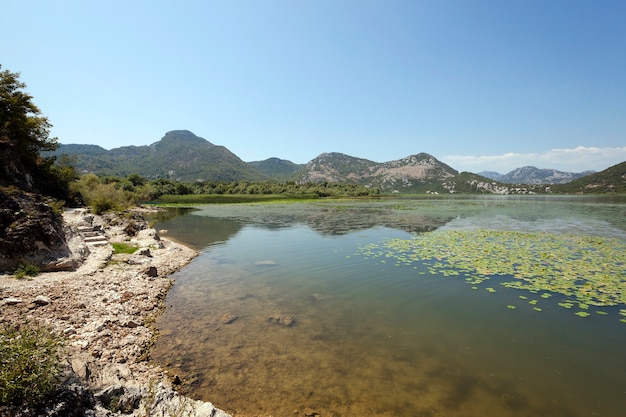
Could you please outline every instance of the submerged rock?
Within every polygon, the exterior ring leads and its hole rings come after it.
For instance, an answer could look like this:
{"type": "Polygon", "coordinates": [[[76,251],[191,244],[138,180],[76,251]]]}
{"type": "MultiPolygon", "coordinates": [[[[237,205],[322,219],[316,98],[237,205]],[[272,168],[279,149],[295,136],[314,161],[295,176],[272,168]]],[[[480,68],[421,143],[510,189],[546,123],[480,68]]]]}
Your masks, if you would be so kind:
{"type": "Polygon", "coordinates": [[[295,318],[289,315],[286,315],[276,314],[269,317],[268,320],[271,323],[283,325],[283,326],[288,327],[292,326],[295,321],[295,318]]]}
{"type": "Polygon", "coordinates": [[[236,315],[231,313],[225,313],[222,317],[222,323],[224,324],[228,324],[232,323],[238,319],[240,317],[236,315]]]}
{"type": "Polygon", "coordinates": [[[273,266],[278,264],[276,261],[272,260],[261,260],[263,261],[259,261],[255,262],[255,265],[262,266],[273,266]]]}

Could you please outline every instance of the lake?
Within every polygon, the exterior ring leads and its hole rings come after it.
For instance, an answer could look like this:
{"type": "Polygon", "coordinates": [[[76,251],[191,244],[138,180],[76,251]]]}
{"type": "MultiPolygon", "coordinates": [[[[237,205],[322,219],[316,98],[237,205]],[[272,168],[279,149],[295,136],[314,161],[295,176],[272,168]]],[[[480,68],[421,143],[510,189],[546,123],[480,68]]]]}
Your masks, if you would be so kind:
{"type": "Polygon", "coordinates": [[[185,394],[211,402],[235,416],[292,416],[315,412],[322,416],[548,416],[552,417],[623,416],[626,405],[626,199],[622,197],[555,197],[458,196],[369,200],[330,200],[301,203],[251,204],[198,206],[194,210],[172,209],[153,218],[165,235],[201,250],[200,256],[173,277],[177,281],[166,297],[166,311],[156,320],[160,334],[150,358],[182,379],[185,394]]]}

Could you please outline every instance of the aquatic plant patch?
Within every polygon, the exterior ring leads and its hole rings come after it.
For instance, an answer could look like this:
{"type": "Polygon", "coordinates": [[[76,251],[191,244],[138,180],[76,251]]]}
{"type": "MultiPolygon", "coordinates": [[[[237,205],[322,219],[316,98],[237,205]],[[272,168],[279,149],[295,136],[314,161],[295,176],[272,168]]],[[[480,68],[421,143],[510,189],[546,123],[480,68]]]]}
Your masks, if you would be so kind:
{"type": "MultiPolygon", "coordinates": [[[[626,304],[626,242],[619,239],[537,232],[501,231],[480,229],[476,230],[455,230],[437,231],[421,234],[411,239],[391,239],[358,248],[357,254],[374,259],[393,260],[400,265],[422,265],[433,275],[449,276],[461,273],[466,276],[466,283],[476,286],[495,276],[501,277],[503,286],[528,291],[543,299],[548,299],[553,294],[561,294],[567,299],[557,304],[568,309],[576,306],[583,311],[592,306],[602,307],[626,304]]],[[[534,298],[529,304],[539,311],[534,298]]],[[[489,292],[497,292],[492,286],[485,289],[489,292]]],[[[589,315],[576,313],[581,318],[589,315]]],[[[519,296],[523,300],[528,300],[527,296],[519,296]]]]}

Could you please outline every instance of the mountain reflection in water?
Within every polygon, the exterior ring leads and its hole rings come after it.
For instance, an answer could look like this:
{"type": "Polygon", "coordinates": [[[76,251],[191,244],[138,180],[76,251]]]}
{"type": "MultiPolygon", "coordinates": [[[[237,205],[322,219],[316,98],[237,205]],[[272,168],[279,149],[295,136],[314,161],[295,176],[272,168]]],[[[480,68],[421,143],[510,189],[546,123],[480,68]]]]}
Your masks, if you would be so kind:
{"type": "Polygon", "coordinates": [[[438,228],[487,228],[589,234],[626,240],[626,204],[588,199],[548,198],[463,197],[454,199],[393,200],[203,206],[179,216],[157,220],[157,229],[168,229],[167,235],[196,247],[202,255],[175,276],[176,283],[166,298],[167,309],[157,322],[161,335],[150,356],[183,379],[185,393],[209,401],[237,416],[274,415],[303,415],[305,408],[326,416],[378,415],[383,416],[445,415],[450,416],[620,416],[626,406],[626,358],[622,351],[626,341],[626,326],[617,319],[624,305],[603,309],[606,315],[593,314],[584,319],[557,305],[563,299],[556,294],[549,298],[499,286],[497,276],[487,285],[472,287],[460,276],[433,275],[420,263],[405,264],[394,259],[355,256],[358,248],[390,239],[408,239],[438,228]],[[287,326],[281,316],[295,319],[287,326]]]}

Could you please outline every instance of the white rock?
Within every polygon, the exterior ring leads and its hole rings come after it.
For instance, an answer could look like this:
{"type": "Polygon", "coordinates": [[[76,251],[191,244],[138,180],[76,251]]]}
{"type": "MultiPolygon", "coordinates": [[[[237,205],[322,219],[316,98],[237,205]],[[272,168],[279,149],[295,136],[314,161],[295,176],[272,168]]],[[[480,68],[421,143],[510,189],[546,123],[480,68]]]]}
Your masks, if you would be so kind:
{"type": "Polygon", "coordinates": [[[47,305],[51,303],[52,301],[51,299],[45,296],[41,295],[39,295],[34,299],[34,303],[41,306],[47,305]]]}

